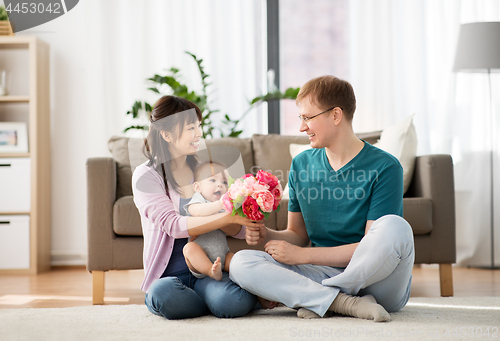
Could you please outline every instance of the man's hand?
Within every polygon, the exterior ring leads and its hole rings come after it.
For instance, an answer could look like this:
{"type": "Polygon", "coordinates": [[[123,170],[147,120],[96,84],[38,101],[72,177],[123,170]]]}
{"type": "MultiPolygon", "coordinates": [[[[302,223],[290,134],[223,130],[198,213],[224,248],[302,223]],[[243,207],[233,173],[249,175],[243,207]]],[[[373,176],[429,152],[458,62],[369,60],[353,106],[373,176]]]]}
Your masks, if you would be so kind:
{"type": "Polygon", "coordinates": [[[233,215],[232,217],[229,213],[228,216],[231,224],[245,225],[247,227],[251,227],[255,228],[262,227],[264,226],[263,220],[259,221],[252,220],[247,217],[242,217],[238,214],[233,215]]]}
{"type": "Polygon", "coordinates": [[[289,243],[287,241],[277,240],[272,240],[265,244],[265,251],[271,255],[275,260],[281,263],[289,265],[293,265],[304,264],[303,253],[302,254],[303,248],[289,243]]]}
{"type": "Polygon", "coordinates": [[[246,241],[248,245],[259,245],[263,243],[264,242],[267,235],[267,229],[265,226],[257,227],[250,226],[246,226],[246,241]]]}

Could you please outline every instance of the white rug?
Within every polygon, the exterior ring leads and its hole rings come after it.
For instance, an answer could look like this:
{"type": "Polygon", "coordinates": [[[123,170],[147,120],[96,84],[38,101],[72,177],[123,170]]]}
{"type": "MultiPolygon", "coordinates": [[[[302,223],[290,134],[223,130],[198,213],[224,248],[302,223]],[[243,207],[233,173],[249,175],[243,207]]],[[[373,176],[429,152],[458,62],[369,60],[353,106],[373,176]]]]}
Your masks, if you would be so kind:
{"type": "Polygon", "coordinates": [[[255,312],[245,317],[232,319],[220,319],[210,316],[193,319],[171,321],[151,314],[144,305],[117,305],[40,309],[10,309],[0,310],[0,340],[149,340],[297,340],[369,339],[373,340],[390,339],[433,340],[447,340],[500,339],[500,297],[472,297],[470,298],[412,298],[406,307],[400,312],[391,314],[392,321],[388,323],[381,323],[346,317],[337,316],[322,319],[304,320],[296,317],[295,309],[281,308],[255,312]]]}

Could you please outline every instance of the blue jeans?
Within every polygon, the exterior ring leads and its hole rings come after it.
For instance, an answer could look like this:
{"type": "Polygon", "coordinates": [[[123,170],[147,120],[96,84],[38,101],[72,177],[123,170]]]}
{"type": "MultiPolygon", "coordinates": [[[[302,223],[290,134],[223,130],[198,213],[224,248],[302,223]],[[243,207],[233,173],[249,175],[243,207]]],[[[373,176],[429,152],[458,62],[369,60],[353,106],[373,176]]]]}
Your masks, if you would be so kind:
{"type": "Polygon", "coordinates": [[[256,307],[257,302],[257,298],[231,281],[227,273],[223,271],[223,277],[221,281],[217,281],[209,277],[201,279],[197,279],[189,272],[179,274],[175,277],[166,277],[156,280],[151,286],[145,297],[145,304],[151,312],[157,315],[166,317],[168,319],[175,319],[192,318],[206,315],[211,313],[216,316],[222,318],[238,317],[246,315],[256,307]]]}
{"type": "Polygon", "coordinates": [[[318,265],[288,265],[277,262],[266,252],[251,250],[243,250],[236,253],[231,260],[230,269],[230,278],[248,291],[269,300],[280,302],[291,308],[305,307],[321,316],[324,315],[340,291],[352,295],[373,295],[379,304],[389,312],[395,312],[404,307],[410,296],[411,276],[414,259],[414,246],[412,229],[404,219],[395,215],[387,215],[375,221],[356,249],[349,264],[345,269],[318,265]]]}

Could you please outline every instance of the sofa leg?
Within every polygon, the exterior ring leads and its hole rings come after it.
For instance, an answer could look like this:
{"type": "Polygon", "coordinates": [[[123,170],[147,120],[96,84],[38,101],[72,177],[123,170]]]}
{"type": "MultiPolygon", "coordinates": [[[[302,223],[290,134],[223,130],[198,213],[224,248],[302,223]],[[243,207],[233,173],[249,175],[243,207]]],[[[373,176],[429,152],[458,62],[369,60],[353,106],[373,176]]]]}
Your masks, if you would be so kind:
{"type": "Polygon", "coordinates": [[[92,304],[95,305],[100,305],[104,304],[104,271],[92,271],[92,304]]]}
{"type": "Polygon", "coordinates": [[[453,286],[452,269],[452,265],[450,264],[439,264],[440,282],[440,286],[441,296],[444,297],[448,297],[453,296],[453,286]]]}

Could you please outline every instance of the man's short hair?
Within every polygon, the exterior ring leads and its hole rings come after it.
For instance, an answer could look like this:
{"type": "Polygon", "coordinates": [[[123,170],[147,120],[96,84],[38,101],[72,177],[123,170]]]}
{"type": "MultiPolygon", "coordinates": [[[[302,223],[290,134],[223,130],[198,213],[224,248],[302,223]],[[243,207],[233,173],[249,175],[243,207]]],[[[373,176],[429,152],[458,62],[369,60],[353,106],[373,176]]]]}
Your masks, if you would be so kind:
{"type": "Polygon", "coordinates": [[[308,96],[313,104],[324,110],[334,107],[341,107],[346,118],[350,121],[352,121],[356,106],[356,99],[352,85],[348,82],[331,75],[326,75],[312,79],[305,83],[300,90],[296,100],[296,104],[299,105],[302,100],[308,96]]]}

